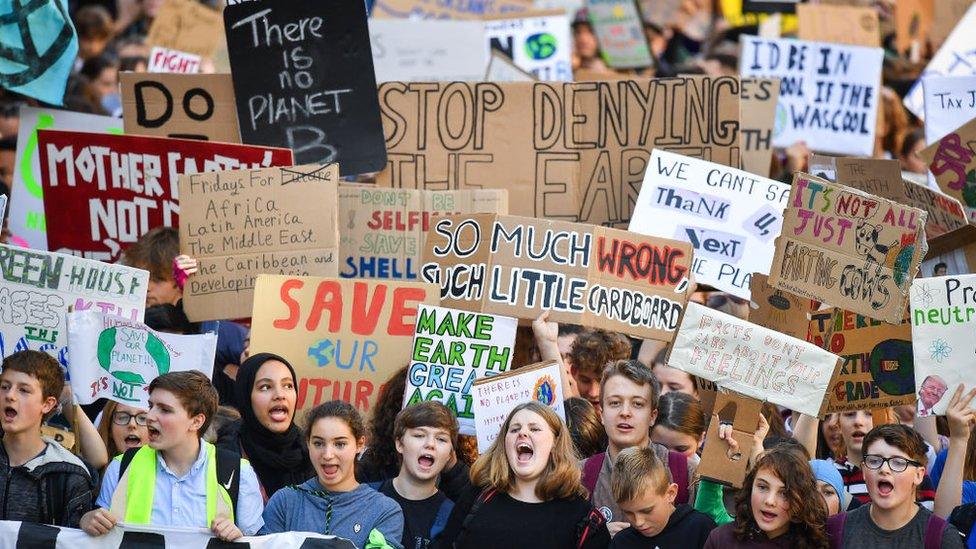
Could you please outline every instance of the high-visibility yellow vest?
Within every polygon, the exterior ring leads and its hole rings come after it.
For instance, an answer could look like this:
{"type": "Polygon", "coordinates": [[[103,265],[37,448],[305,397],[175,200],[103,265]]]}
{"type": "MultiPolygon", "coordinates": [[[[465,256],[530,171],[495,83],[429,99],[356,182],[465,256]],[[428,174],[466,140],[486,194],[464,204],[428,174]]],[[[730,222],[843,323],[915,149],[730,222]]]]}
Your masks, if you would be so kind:
{"type": "MultiPolygon", "coordinates": [[[[133,524],[150,524],[156,483],[157,463],[158,456],[156,450],[148,446],[143,446],[135,454],[125,471],[120,478],[112,498],[111,509],[115,516],[122,517],[123,522],[133,524]]],[[[206,494],[207,526],[211,526],[218,513],[234,521],[233,505],[228,491],[217,480],[216,449],[214,445],[201,440],[207,453],[206,474],[206,494]]],[[[114,459],[121,461],[122,456],[118,456],[114,459]]]]}

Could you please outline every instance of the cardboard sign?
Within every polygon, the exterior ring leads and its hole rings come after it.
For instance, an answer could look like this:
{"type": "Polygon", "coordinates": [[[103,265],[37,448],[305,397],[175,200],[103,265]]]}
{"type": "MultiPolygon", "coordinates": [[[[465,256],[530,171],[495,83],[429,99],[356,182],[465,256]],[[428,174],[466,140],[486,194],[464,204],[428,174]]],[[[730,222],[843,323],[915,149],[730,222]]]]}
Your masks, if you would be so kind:
{"type": "Polygon", "coordinates": [[[271,0],[256,0],[229,6],[223,11],[242,141],[246,143],[291,148],[298,164],[322,164],[338,162],[342,176],[378,171],[385,165],[386,159],[364,1],[344,0],[321,4],[315,1],[275,2],[271,0]]]}
{"type": "Polygon", "coordinates": [[[968,219],[976,219],[976,117],[921,151],[919,155],[928,163],[930,172],[934,175],[937,182],[942,191],[960,201],[968,219]]]}
{"type": "Polygon", "coordinates": [[[841,309],[832,308],[813,313],[809,327],[808,341],[841,357],[842,363],[828,390],[828,402],[826,413],[883,408],[915,403],[911,329],[908,323],[893,325],[841,309]]]}
{"type": "MultiPolygon", "coordinates": [[[[955,27],[942,46],[928,64],[920,77],[906,95],[903,102],[906,108],[921,119],[924,115],[924,95],[922,85],[922,80],[930,76],[967,76],[976,75],[976,35],[971,30],[976,27],[976,4],[970,6],[962,17],[953,22],[955,27]]],[[[943,0],[935,3],[940,5],[943,0]]]]}
{"type": "Polygon", "coordinates": [[[36,2],[6,0],[0,3],[4,30],[3,49],[0,53],[0,88],[35,98],[45,103],[56,105],[62,105],[67,79],[72,72],[79,46],[67,0],[55,0],[36,2]]]}
{"type": "Polygon", "coordinates": [[[934,50],[938,50],[944,43],[947,38],[966,14],[968,9],[974,2],[974,0],[941,0],[934,3],[933,10],[933,17],[932,26],[929,34],[929,38],[931,45],[934,50]]]}
{"type": "Polygon", "coordinates": [[[58,359],[63,366],[67,365],[68,328],[65,322],[69,308],[80,311],[89,309],[142,321],[149,278],[148,271],[83,259],[75,256],[33,250],[0,244],[0,340],[0,356],[5,357],[17,351],[28,349],[45,351],[58,359]]]}
{"type": "Polygon", "coordinates": [[[26,240],[31,248],[43,250],[48,249],[44,208],[41,166],[37,140],[37,129],[54,129],[99,132],[122,133],[121,123],[117,118],[51,109],[46,109],[22,106],[20,110],[20,122],[17,137],[16,168],[13,173],[9,219],[9,227],[12,233],[26,240]]]}
{"type": "MultiPolygon", "coordinates": [[[[928,76],[922,80],[924,111],[925,143],[932,144],[960,126],[962,121],[969,118],[976,108],[976,74],[968,76],[928,76]]],[[[934,189],[938,188],[937,180],[930,171],[927,175],[929,186],[934,189]]]]}
{"type": "Polygon", "coordinates": [[[654,62],[643,29],[643,23],[633,0],[585,0],[588,17],[599,43],[601,56],[609,67],[620,69],[654,67],[654,62]]]}
{"type": "Polygon", "coordinates": [[[258,275],[255,286],[250,348],[278,354],[289,360],[299,379],[297,406],[305,411],[325,401],[342,399],[366,413],[376,404],[382,384],[395,372],[407,364],[411,353],[418,304],[437,305],[438,291],[435,285],[413,282],[375,281],[269,275],[258,275]]]}
{"type": "Polygon", "coordinates": [[[234,169],[292,165],[292,151],[282,149],[141,136],[120,136],[79,132],[40,130],[37,136],[43,182],[49,247],[56,251],[66,251],[94,259],[115,261],[123,250],[152,228],[159,226],[177,226],[179,210],[177,177],[181,174],[234,169]]]}
{"type": "Polygon", "coordinates": [[[517,18],[505,17],[490,18],[485,21],[485,30],[491,49],[502,53],[513,61],[515,65],[528,72],[533,74],[536,80],[545,81],[572,81],[572,39],[569,18],[564,11],[557,12],[535,12],[521,15],[517,18]]]}
{"type": "Polygon", "coordinates": [[[529,0],[496,0],[489,2],[443,2],[435,0],[376,0],[373,4],[372,19],[408,19],[412,20],[433,19],[442,20],[446,19],[453,20],[479,19],[485,16],[496,15],[515,14],[533,9],[533,3],[529,0]]]}
{"type": "Polygon", "coordinates": [[[908,297],[908,289],[926,252],[924,226],[927,215],[924,211],[799,172],[795,175],[781,235],[777,240],[769,283],[778,288],[870,317],[897,324],[902,322],[908,297]]]}
{"type": "Polygon", "coordinates": [[[877,47],[882,46],[878,11],[873,7],[863,7],[817,4],[800,4],[795,7],[799,23],[797,38],[807,41],[818,41],[856,46],[877,47]]]}
{"type": "Polygon", "coordinates": [[[372,56],[377,82],[396,81],[481,81],[487,62],[486,40],[484,23],[480,21],[374,19],[369,22],[369,28],[372,56]]]}
{"type": "Polygon", "coordinates": [[[447,308],[419,305],[403,404],[403,408],[419,402],[433,400],[444,403],[458,419],[461,435],[476,435],[472,386],[476,379],[505,373],[510,367],[518,322],[514,318],[461,311],[447,308]]]}
{"type": "Polygon", "coordinates": [[[924,53],[928,40],[929,34],[933,24],[935,0],[900,0],[895,6],[896,44],[897,52],[903,53],[911,52],[908,56],[914,60],[924,53]]]}
{"type": "Polygon", "coordinates": [[[697,282],[707,284],[745,299],[750,297],[749,283],[752,273],[768,274],[774,251],[775,238],[779,236],[790,190],[790,185],[732,168],[655,149],[651,155],[650,162],[629,229],[637,233],[689,242],[695,250],[692,272],[697,282]]]}
{"type": "Polygon", "coordinates": [[[440,190],[491,188],[509,190],[513,215],[621,226],[629,221],[643,178],[649,149],[660,148],[728,165],[739,165],[739,81],[733,77],[679,77],[658,79],[564,83],[382,83],[379,92],[389,151],[389,165],[377,177],[378,186],[440,190]]]}
{"type": "Polygon", "coordinates": [[[211,56],[219,44],[222,33],[221,16],[220,12],[202,3],[192,0],[164,0],[152,22],[145,43],[149,46],[155,46],[189,53],[201,57],[211,56]]]}
{"type": "Polygon", "coordinates": [[[696,473],[701,477],[733,487],[741,487],[747,472],[748,460],[754,444],[754,434],[758,428],[760,415],[763,403],[759,400],[743,397],[734,393],[715,393],[715,399],[706,437],[710,444],[705,444],[696,473]],[[738,443],[739,449],[736,454],[728,454],[729,446],[719,438],[719,426],[723,421],[732,421],[732,436],[738,443]]]}
{"type": "Polygon", "coordinates": [[[976,274],[959,275],[916,280],[912,285],[911,306],[912,337],[915,365],[915,385],[918,391],[918,410],[921,417],[929,415],[945,415],[949,400],[959,383],[964,383],[968,389],[972,386],[976,370],[976,338],[972,337],[976,329],[976,274]]]}
{"type": "Polygon", "coordinates": [[[534,319],[543,311],[551,311],[550,320],[620,332],[636,337],[670,342],[688,298],[692,250],[690,244],[664,238],[651,238],[630,232],[596,226],[538,219],[485,214],[437,218],[427,238],[421,279],[439,285],[442,305],[464,310],[534,319]]]}
{"type": "Polygon", "coordinates": [[[919,277],[927,276],[932,277],[969,274],[976,271],[976,225],[970,224],[929,240],[929,249],[921,268],[919,277]]]}
{"type": "Polygon", "coordinates": [[[565,422],[564,398],[561,379],[562,372],[559,364],[553,360],[519,368],[500,375],[481,378],[474,381],[472,390],[477,441],[479,453],[485,453],[499,436],[499,432],[510,412],[519,404],[534,400],[551,407],[565,422]]]}
{"type": "Polygon", "coordinates": [[[798,141],[805,141],[811,149],[832,153],[870,156],[873,152],[881,81],[883,49],[786,39],[766,39],[743,35],[741,39],[740,73],[745,77],[776,77],[782,79],[777,111],[773,145],[779,147],[787,147],[798,141]]]}
{"type": "Polygon", "coordinates": [[[683,18],[683,14],[681,9],[683,0],[639,0],[640,13],[644,22],[656,25],[663,28],[674,26],[679,26],[683,18]]]}
{"type": "Polygon", "coordinates": [[[772,138],[780,89],[780,80],[773,78],[743,78],[740,99],[740,143],[742,147],[742,166],[744,170],[767,178],[770,174],[773,149],[772,138]]]}
{"type": "Polygon", "coordinates": [[[194,74],[200,72],[202,59],[200,56],[172,49],[157,47],[153,47],[150,53],[148,60],[147,72],[152,73],[171,73],[194,74]]]}
{"type": "Polygon", "coordinates": [[[227,171],[179,176],[179,186],[183,204],[179,226],[181,252],[198,259],[198,272],[188,279],[184,288],[184,310],[191,321],[243,318],[251,314],[255,277],[261,273],[306,276],[336,276],[338,272],[339,238],[336,214],[338,167],[333,164],[325,166],[304,166],[227,171]]]}
{"type": "Polygon", "coordinates": [[[789,292],[775,288],[768,284],[768,276],[758,273],[753,273],[750,282],[750,308],[748,318],[749,322],[778,331],[789,336],[799,339],[807,339],[809,325],[809,317],[814,308],[810,300],[795,295],[789,292]]]}
{"type": "Polygon", "coordinates": [[[496,50],[492,50],[484,79],[484,81],[491,82],[533,82],[538,80],[535,76],[523,70],[514,64],[511,59],[496,50]]]}
{"type": "Polygon", "coordinates": [[[184,335],[157,332],[140,322],[88,310],[68,313],[68,340],[70,351],[68,372],[75,403],[89,405],[102,397],[137,408],[148,408],[149,385],[157,376],[172,372],[197,370],[210,377],[214,366],[217,338],[215,333],[184,335]]]}
{"type": "Polygon", "coordinates": [[[240,133],[230,74],[157,74],[121,72],[120,82],[125,130],[130,134],[215,141],[229,143],[240,143],[240,133]]]}
{"type": "Polygon", "coordinates": [[[839,361],[836,355],[803,341],[692,302],[687,307],[668,359],[668,365],[717,383],[721,387],[782,406],[811,416],[822,417],[825,404],[825,393],[839,361]]]}
{"type": "Polygon", "coordinates": [[[416,279],[423,260],[425,237],[435,216],[477,213],[508,214],[508,192],[503,190],[438,191],[379,189],[371,185],[342,184],[338,191],[338,212],[341,235],[340,244],[340,277],[348,278],[416,279]]]}

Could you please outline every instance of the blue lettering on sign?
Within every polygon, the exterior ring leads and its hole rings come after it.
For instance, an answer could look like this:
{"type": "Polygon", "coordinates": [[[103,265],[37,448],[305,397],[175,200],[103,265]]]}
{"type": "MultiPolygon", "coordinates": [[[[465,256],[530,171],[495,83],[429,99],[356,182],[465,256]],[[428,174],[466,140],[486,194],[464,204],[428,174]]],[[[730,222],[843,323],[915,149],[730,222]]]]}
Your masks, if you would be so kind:
{"type": "Polygon", "coordinates": [[[392,279],[417,279],[417,272],[412,258],[399,258],[379,257],[359,256],[359,257],[346,257],[344,269],[339,273],[341,278],[369,278],[392,279]]]}
{"type": "Polygon", "coordinates": [[[375,340],[368,339],[362,340],[339,340],[323,339],[308,348],[308,355],[318,367],[322,368],[334,363],[337,368],[344,370],[356,369],[361,372],[368,370],[375,373],[376,369],[373,359],[378,352],[378,345],[375,340]]]}

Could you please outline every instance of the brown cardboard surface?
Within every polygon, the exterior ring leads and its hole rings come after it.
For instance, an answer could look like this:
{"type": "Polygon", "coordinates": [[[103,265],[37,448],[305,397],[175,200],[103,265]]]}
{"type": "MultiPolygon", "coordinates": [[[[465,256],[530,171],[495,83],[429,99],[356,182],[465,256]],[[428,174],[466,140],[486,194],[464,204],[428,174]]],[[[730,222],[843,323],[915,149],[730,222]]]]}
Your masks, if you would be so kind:
{"type": "Polygon", "coordinates": [[[184,310],[191,321],[243,318],[251,314],[255,279],[261,273],[291,275],[337,276],[338,272],[339,238],[336,216],[338,165],[330,164],[247,170],[237,170],[179,176],[181,220],[179,225],[181,252],[197,259],[200,270],[189,278],[184,289],[184,310]]]}
{"type": "Polygon", "coordinates": [[[754,434],[758,427],[762,405],[761,401],[734,393],[717,393],[706,436],[706,441],[697,471],[701,477],[737,488],[742,486],[748,467],[748,461],[754,442],[754,434]],[[729,446],[719,438],[719,426],[721,421],[732,421],[732,435],[739,445],[738,453],[730,456],[728,452],[729,446]]]}
{"type": "Polygon", "coordinates": [[[926,252],[924,227],[927,215],[924,211],[803,173],[794,176],[789,205],[786,210],[781,235],[778,239],[769,279],[771,285],[811,299],[896,324],[902,321],[907,305],[909,287],[926,252]]]}
{"type": "Polygon", "coordinates": [[[799,25],[797,37],[801,40],[809,40],[851,45],[873,47],[881,47],[878,12],[872,7],[863,7],[802,3],[795,6],[799,25]]]}
{"type": "Polygon", "coordinates": [[[566,83],[420,83],[389,82],[381,85],[379,92],[388,152],[388,166],[376,176],[378,186],[446,190],[480,188],[502,188],[510,191],[510,210],[514,215],[626,227],[640,189],[650,150],[656,147],[733,166],[739,165],[739,80],[734,77],[697,77],[566,83]]]}
{"type": "Polygon", "coordinates": [[[929,39],[932,45],[932,50],[937,51],[947,38],[950,33],[962,18],[974,0],[939,0],[934,3],[932,25],[929,34],[929,39]]]}
{"type": "Polygon", "coordinates": [[[250,349],[279,354],[290,361],[299,379],[297,407],[303,411],[329,400],[343,400],[368,413],[376,403],[382,386],[392,374],[407,364],[412,346],[415,320],[419,303],[438,305],[437,286],[415,282],[393,281],[345,280],[328,278],[261,275],[256,280],[250,349]]]}
{"type": "Polygon", "coordinates": [[[809,341],[840,356],[843,362],[827,391],[827,413],[881,408],[914,403],[916,398],[911,337],[911,325],[907,322],[895,325],[876,320],[841,309],[833,308],[813,313],[809,326],[809,341]]]}
{"type": "Polygon", "coordinates": [[[499,15],[510,15],[533,10],[533,3],[529,0],[498,0],[482,3],[456,3],[440,2],[433,0],[378,0],[374,5],[371,16],[380,19],[395,19],[415,17],[426,19],[453,19],[457,20],[474,19],[479,19],[484,16],[499,15]]]}
{"type": "Polygon", "coordinates": [[[231,143],[241,143],[233,86],[230,74],[178,74],[121,72],[120,77],[124,127],[127,134],[197,139],[231,143]]]}
{"type": "Polygon", "coordinates": [[[425,236],[435,216],[477,213],[491,213],[508,214],[509,193],[502,189],[479,189],[456,191],[427,191],[423,190],[378,188],[372,185],[340,184],[338,191],[338,212],[340,232],[340,275],[344,278],[377,278],[416,279],[423,260],[425,236]]]}
{"type": "Polygon", "coordinates": [[[934,18],[935,0],[899,0],[895,6],[896,48],[901,53],[909,52],[913,47],[919,48],[920,55],[924,53],[925,47],[928,41],[934,18]]]}
{"type": "Polygon", "coordinates": [[[750,280],[751,304],[749,312],[748,321],[799,339],[806,339],[809,322],[809,315],[814,309],[810,300],[798,296],[787,291],[774,288],[768,284],[768,277],[760,273],[753,273],[750,280]]]}
{"type": "Polygon", "coordinates": [[[773,150],[772,141],[772,133],[775,121],[777,102],[780,90],[780,80],[776,78],[743,78],[741,81],[742,89],[740,97],[740,144],[742,148],[742,169],[769,178],[773,150]]]}
{"type": "Polygon", "coordinates": [[[976,118],[973,118],[935,143],[931,144],[919,153],[929,166],[929,171],[934,175],[941,190],[947,194],[959,200],[969,220],[976,218],[976,118]]]}
{"type": "Polygon", "coordinates": [[[689,271],[692,255],[691,244],[670,239],[649,237],[617,229],[558,221],[488,214],[436,218],[428,234],[420,279],[441,285],[442,306],[527,319],[535,319],[542,311],[551,310],[550,320],[622,332],[640,338],[671,341],[692,286],[689,271]]]}
{"type": "Polygon", "coordinates": [[[217,47],[223,34],[223,25],[220,12],[193,0],[165,0],[154,19],[145,42],[147,46],[158,46],[190,53],[206,57],[211,55],[217,47]]]}
{"type": "MultiPolygon", "coordinates": [[[[972,248],[976,243],[976,225],[968,224],[957,229],[939,236],[928,241],[929,247],[926,257],[928,259],[951,252],[956,249],[963,248],[972,248]]],[[[976,261],[972,264],[976,265],[976,261]]]]}

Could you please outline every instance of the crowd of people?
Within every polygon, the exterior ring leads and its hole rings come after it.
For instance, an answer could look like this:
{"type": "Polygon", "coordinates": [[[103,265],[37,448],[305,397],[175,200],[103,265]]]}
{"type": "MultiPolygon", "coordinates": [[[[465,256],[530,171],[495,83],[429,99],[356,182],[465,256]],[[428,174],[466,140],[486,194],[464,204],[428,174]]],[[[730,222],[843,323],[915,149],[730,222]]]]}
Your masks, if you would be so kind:
{"type": "MultiPolygon", "coordinates": [[[[748,449],[724,420],[714,435],[706,438],[711,421],[701,380],[667,364],[667,345],[601,330],[551,322],[546,313],[520,330],[513,368],[553,358],[565,370],[565,421],[546,405],[525,401],[509,412],[492,446],[479,454],[474,437],[461,435],[455,414],[438,401],[403,406],[408,360],[383,386],[378,405],[367,415],[345,401],[330,401],[300,412],[297,370],[286,358],[249,345],[247,326],[235,321],[190,322],[182,309],[183,283],[195,273],[195,260],[181,255],[177,229],[157,226],[124,252],[121,262],[150,272],[144,323],[158,331],[185,334],[215,332],[218,338],[212,376],[197,371],[164,373],[150,383],[148,410],[108,400],[82,406],[75,404],[58,360],[41,351],[23,350],[4,357],[0,377],[0,518],[78,528],[97,538],[121,524],[205,528],[223,540],[291,531],[314,532],[346,538],[360,548],[424,549],[429,547],[656,548],[976,548],[976,451],[972,386],[937,387],[952,397],[945,417],[930,416],[930,406],[840,412],[818,419],[766,402],[748,449]],[[701,477],[698,470],[704,445],[719,445],[728,456],[747,460],[747,474],[738,489],[701,477]],[[71,442],[57,442],[41,433],[47,425],[72,433],[71,442]]],[[[119,72],[146,70],[148,51],[144,41],[161,0],[79,0],[70,2],[80,48],[66,88],[64,109],[120,116],[119,72]]],[[[701,2],[685,0],[678,21],[696,21],[707,11],[710,30],[702,36],[682,26],[644,26],[657,69],[624,73],[633,78],[687,74],[737,74],[737,36],[757,29],[730,26],[718,4],[705,11],[701,2]]],[[[899,55],[886,35],[885,83],[874,157],[899,160],[905,174],[923,178],[927,167],[918,154],[925,144],[921,123],[903,108],[901,99],[925,64],[899,55]]],[[[3,89],[0,99],[0,193],[10,196],[21,106],[38,102],[3,89]]],[[[610,73],[584,9],[572,20],[574,70],[610,73]]],[[[810,151],[802,141],[774,153],[771,175],[782,182],[806,168],[810,151]]],[[[749,301],[718,291],[697,291],[692,300],[743,319],[749,316],[749,301]]],[[[3,243],[27,245],[3,223],[3,243]]],[[[894,0],[873,1],[885,23],[894,0]]],[[[921,397],[935,389],[923,383],[921,397]]]]}

